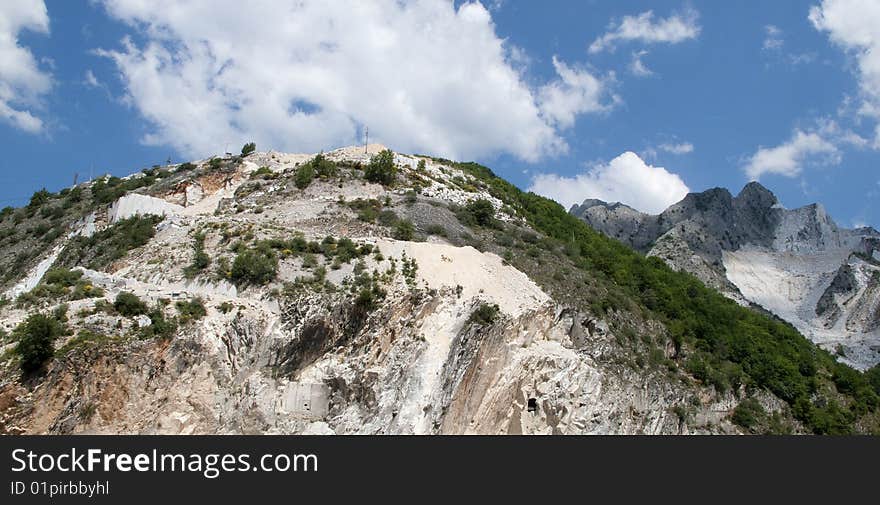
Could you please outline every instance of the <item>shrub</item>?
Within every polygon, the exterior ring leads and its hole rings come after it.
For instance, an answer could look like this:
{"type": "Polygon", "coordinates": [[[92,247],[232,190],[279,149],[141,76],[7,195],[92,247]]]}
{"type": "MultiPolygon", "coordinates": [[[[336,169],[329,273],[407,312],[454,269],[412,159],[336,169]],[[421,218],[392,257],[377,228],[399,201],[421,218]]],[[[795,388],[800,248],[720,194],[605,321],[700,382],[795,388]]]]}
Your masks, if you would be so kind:
{"type": "Polygon", "coordinates": [[[482,303],[479,307],[478,306],[469,317],[466,323],[467,325],[474,324],[482,326],[492,324],[496,319],[500,310],[497,304],[491,304],[482,303]]]}
{"type": "Polygon", "coordinates": [[[82,277],[82,272],[66,269],[68,268],[54,268],[47,271],[43,278],[43,283],[48,284],[52,284],[66,287],[70,287],[76,284],[78,280],[82,277]]]}
{"type": "Polygon", "coordinates": [[[100,334],[87,330],[80,330],[75,337],[72,338],[60,348],[56,350],[54,354],[57,356],[63,356],[76,349],[81,349],[100,346],[110,342],[111,339],[106,335],[100,334]]]}
{"type": "Polygon", "coordinates": [[[350,208],[358,212],[358,219],[362,221],[371,223],[375,221],[381,211],[382,205],[378,200],[372,199],[367,200],[359,198],[347,204],[350,208]]]}
{"type": "Polygon", "coordinates": [[[27,206],[29,210],[35,210],[41,206],[45,203],[51,198],[52,194],[44,188],[33,193],[27,206]]]}
{"type": "Polygon", "coordinates": [[[114,308],[120,315],[128,317],[139,315],[147,313],[148,309],[147,305],[131,292],[120,292],[117,296],[114,302],[114,308]]]}
{"type": "Polygon", "coordinates": [[[192,263],[184,269],[184,273],[187,278],[192,278],[199,274],[210,266],[210,258],[204,250],[204,243],[205,237],[204,233],[196,233],[194,236],[194,255],[192,263]]]}
{"type": "Polygon", "coordinates": [[[24,373],[30,373],[39,369],[54,354],[53,345],[54,340],[66,332],[63,323],[56,319],[39,314],[33,314],[17,326],[13,333],[18,341],[15,351],[21,358],[20,366],[24,373]]]}
{"type": "Polygon", "coordinates": [[[365,179],[372,182],[379,183],[386,186],[392,185],[396,178],[396,168],[394,164],[394,156],[392,151],[386,149],[372,157],[370,162],[365,171],[365,179]]]}
{"type": "Polygon", "coordinates": [[[766,416],[766,412],[761,404],[753,398],[745,398],[734,410],[731,419],[733,423],[747,429],[751,429],[761,423],[766,416]]]}
{"type": "Polygon", "coordinates": [[[144,338],[158,337],[163,338],[169,338],[173,336],[177,329],[177,321],[174,319],[166,319],[161,305],[157,305],[148,314],[152,325],[146,327],[141,330],[141,337],[144,338]]]}
{"type": "Polygon", "coordinates": [[[445,228],[441,225],[437,224],[433,224],[428,226],[425,231],[430,235],[434,235],[443,237],[447,237],[447,232],[445,228]]]}
{"type": "Polygon", "coordinates": [[[398,216],[394,211],[389,209],[385,209],[380,212],[377,218],[379,224],[390,227],[395,225],[399,220],[398,216]]]}
{"type": "Polygon", "coordinates": [[[324,178],[335,176],[338,170],[336,164],[324,156],[323,153],[318,153],[309,163],[317,176],[324,178]]]}
{"type": "Polygon", "coordinates": [[[121,258],[130,250],[145,245],[155,234],[155,225],[164,218],[152,215],[143,216],[138,215],[120,221],[88,238],[80,236],[71,241],[60,256],[60,264],[67,266],[83,265],[95,270],[101,270],[114,261],[121,258]]]}
{"type": "Polygon", "coordinates": [[[261,166],[255,171],[251,173],[249,179],[274,179],[277,175],[267,166],[261,166]]]}
{"type": "Polygon", "coordinates": [[[187,301],[177,301],[176,306],[181,322],[185,323],[203,318],[207,313],[203,301],[200,297],[196,297],[187,301]]]}
{"type": "Polygon", "coordinates": [[[233,262],[231,273],[231,277],[234,282],[238,284],[251,284],[264,285],[272,281],[277,275],[278,260],[276,255],[271,249],[265,248],[244,250],[238,254],[233,262]]]}
{"type": "Polygon", "coordinates": [[[241,150],[241,157],[245,157],[251,154],[256,151],[256,145],[254,142],[245,143],[241,150]]]}
{"type": "Polygon", "coordinates": [[[495,226],[495,209],[490,201],[483,199],[477,199],[467,204],[464,208],[462,212],[465,224],[482,226],[487,227],[495,226]]]}
{"type": "Polygon", "coordinates": [[[404,219],[399,221],[394,225],[393,234],[393,238],[399,240],[403,240],[408,241],[413,239],[415,229],[413,223],[408,220],[404,219]]]}
{"type": "Polygon", "coordinates": [[[294,178],[295,185],[300,189],[304,189],[310,185],[315,176],[315,172],[311,163],[306,163],[297,168],[294,178]]]}

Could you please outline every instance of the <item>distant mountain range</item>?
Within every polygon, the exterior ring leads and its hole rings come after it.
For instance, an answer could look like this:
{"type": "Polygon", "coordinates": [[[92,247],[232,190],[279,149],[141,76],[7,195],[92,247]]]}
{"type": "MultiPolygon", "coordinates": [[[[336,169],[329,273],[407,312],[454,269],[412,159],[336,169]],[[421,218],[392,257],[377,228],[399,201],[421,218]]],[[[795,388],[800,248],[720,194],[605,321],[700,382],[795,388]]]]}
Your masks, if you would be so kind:
{"type": "Polygon", "coordinates": [[[622,204],[589,199],[569,210],[596,229],[650,256],[660,257],[675,269],[691,272],[706,283],[743,304],[755,304],[787,321],[819,345],[839,355],[841,360],[863,370],[880,362],[880,232],[872,228],[847,229],[839,227],[819,203],[791,210],[783,207],[773,193],[757,182],[750,182],[736,197],[723,187],[690,194],[658,215],[649,215],[622,204]]]}

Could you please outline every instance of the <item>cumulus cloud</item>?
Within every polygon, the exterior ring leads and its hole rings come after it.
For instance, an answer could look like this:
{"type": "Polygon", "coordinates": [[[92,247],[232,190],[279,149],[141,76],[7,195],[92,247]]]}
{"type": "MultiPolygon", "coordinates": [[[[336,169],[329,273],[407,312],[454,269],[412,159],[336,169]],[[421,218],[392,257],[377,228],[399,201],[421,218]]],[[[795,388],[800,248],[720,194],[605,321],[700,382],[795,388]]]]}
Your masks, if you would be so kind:
{"type": "Polygon", "coordinates": [[[550,123],[562,128],[568,128],[574,125],[577,114],[603,112],[609,110],[618,99],[616,96],[611,96],[609,101],[607,84],[584,69],[571,68],[555,56],[552,61],[559,79],[541,87],[538,94],[538,102],[542,114],[550,123]]]}
{"type": "MultiPolygon", "coordinates": [[[[859,112],[880,121],[880,3],[874,0],[823,0],[820,4],[812,7],[809,13],[809,19],[816,29],[827,33],[831,41],[846,50],[856,61],[856,71],[863,102],[859,112]]],[[[880,149],[880,124],[877,125],[874,147],[880,149]]]]}
{"type": "Polygon", "coordinates": [[[744,168],[747,175],[751,180],[756,180],[765,174],[775,174],[787,177],[797,177],[802,171],[804,164],[818,156],[825,156],[827,160],[833,163],[839,163],[840,159],[839,150],[832,142],[815,132],[806,132],[797,129],[790,140],[777,146],[768,148],[760,147],[748,160],[744,168]]]}
{"type": "Polygon", "coordinates": [[[29,49],[20,45],[18,38],[21,31],[28,30],[45,34],[49,34],[49,18],[43,0],[17,0],[0,2],[0,120],[29,133],[40,133],[43,129],[43,121],[33,113],[40,108],[42,99],[52,86],[52,79],[50,74],[40,69],[36,59],[29,49]]]}
{"type": "Polygon", "coordinates": [[[505,152],[530,162],[568,150],[559,130],[571,126],[579,114],[601,111],[604,80],[554,59],[557,76],[550,82],[530,86],[521,74],[525,54],[496,35],[490,12],[480,3],[465,2],[456,7],[450,0],[328,2],[316,0],[256,1],[243,8],[241,2],[229,0],[153,0],[102,0],[107,12],[139,32],[145,41],[124,40],[120,47],[96,51],[117,64],[130,103],[153,127],[144,142],[171,145],[186,155],[199,156],[218,152],[229,142],[255,141],[260,146],[291,151],[312,151],[359,142],[362,129],[367,125],[373,138],[401,151],[435,153],[448,157],[473,158],[505,152]]]}
{"type": "Polygon", "coordinates": [[[666,18],[659,18],[655,19],[653,11],[649,10],[636,16],[626,16],[620,21],[611,23],[606,33],[595,40],[589,47],[589,53],[599,53],[606,50],[614,50],[616,43],[621,42],[638,41],[646,44],[663,43],[674,44],[699,37],[701,29],[698,23],[698,14],[696,10],[688,9],[681,13],[672,15],[666,18]]]}
{"type": "Polygon", "coordinates": [[[572,177],[561,176],[557,174],[539,174],[533,178],[529,190],[553,199],[566,207],[580,203],[589,197],[609,202],[621,202],[643,212],[657,214],[679,201],[689,192],[689,188],[678,175],[670,172],[663,168],[649,165],[633,152],[625,152],[608,163],[598,165],[586,172],[572,177]]]}

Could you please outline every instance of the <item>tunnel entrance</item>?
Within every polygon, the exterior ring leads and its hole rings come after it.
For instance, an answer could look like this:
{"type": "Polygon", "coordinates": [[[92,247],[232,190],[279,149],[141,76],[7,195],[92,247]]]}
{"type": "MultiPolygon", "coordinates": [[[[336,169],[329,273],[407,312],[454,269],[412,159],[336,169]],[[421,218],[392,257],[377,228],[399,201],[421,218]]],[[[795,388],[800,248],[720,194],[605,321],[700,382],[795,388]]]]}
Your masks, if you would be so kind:
{"type": "Polygon", "coordinates": [[[529,412],[533,412],[533,413],[537,411],[538,407],[536,398],[529,398],[527,404],[527,411],[529,412]]]}

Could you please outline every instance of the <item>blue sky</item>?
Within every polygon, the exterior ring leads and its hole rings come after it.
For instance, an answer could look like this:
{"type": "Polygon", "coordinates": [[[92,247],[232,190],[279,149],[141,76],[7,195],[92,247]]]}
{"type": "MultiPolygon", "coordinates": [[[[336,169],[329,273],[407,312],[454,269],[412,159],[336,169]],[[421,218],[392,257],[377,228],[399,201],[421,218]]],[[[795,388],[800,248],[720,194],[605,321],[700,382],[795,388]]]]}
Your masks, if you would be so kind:
{"type": "Polygon", "coordinates": [[[122,175],[159,163],[202,157],[255,140],[259,148],[311,152],[356,142],[367,124],[373,137],[395,149],[480,161],[523,188],[531,188],[567,204],[590,197],[621,201],[652,212],[691,192],[722,185],[735,193],[754,177],[775,192],[788,208],[821,201],[841,225],[880,225],[880,129],[880,6],[868,0],[760,1],[487,1],[479,5],[441,0],[309,3],[292,12],[293,1],[256,2],[244,13],[236,2],[111,0],[88,2],[15,0],[0,6],[0,27],[15,44],[0,44],[0,118],[0,138],[6,149],[0,161],[0,206],[21,205],[41,186],[55,191],[94,172],[122,175]]]}

